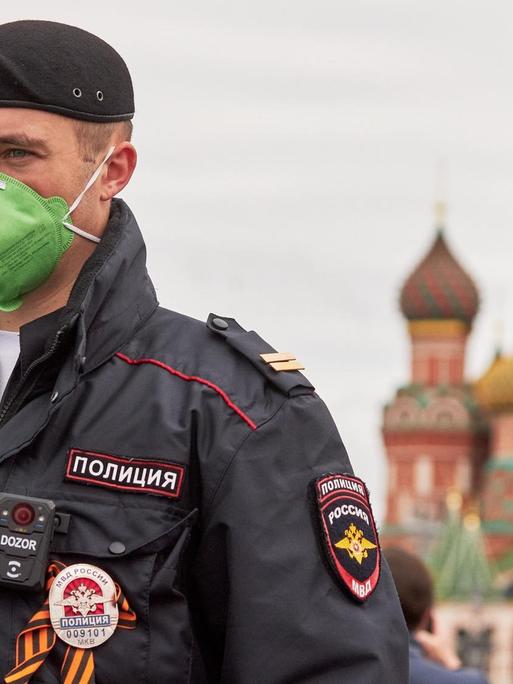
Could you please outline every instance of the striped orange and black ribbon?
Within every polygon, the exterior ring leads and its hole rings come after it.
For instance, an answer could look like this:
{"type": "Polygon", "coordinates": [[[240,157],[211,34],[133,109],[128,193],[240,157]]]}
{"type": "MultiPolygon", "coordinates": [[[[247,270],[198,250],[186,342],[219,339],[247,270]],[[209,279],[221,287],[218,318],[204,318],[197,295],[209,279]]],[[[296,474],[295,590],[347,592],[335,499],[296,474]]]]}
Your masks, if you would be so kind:
{"type": "MultiPolygon", "coordinates": [[[[48,594],[55,578],[67,566],[57,561],[53,561],[48,568],[45,588],[47,597],[42,606],[29,621],[27,625],[18,635],[16,646],[16,665],[4,678],[5,684],[27,684],[44,662],[56,643],[56,635],[52,627],[50,619],[48,594]]],[[[84,649],[68,646],[65,653],[61,669],[61,684],[95,684],[93,651],[89,649],[84,649]]],[[[130,607],[119,585],[116,582],[116,600],[119,611],[118,627],[126,629],[136,629],[136,615],[130,607]]]]}

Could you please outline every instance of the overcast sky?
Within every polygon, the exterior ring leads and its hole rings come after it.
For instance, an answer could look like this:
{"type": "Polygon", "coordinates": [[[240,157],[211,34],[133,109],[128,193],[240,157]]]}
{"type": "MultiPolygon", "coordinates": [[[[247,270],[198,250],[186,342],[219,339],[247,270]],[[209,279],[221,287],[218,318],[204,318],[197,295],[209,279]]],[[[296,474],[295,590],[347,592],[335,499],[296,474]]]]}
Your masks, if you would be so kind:
{"type": "Polygon", "coordinates": [[[469,377],[483,372],[493,352],[498,319],[503,322],[505,348],[513,352],[513,78],[512,3],[505,0],[381,0],[350,2],[343,0],[268,0],[128,2],[24,1],[2,7],[2,21],[33,17],[71,23],[100,35],[122,53],[133,75],[136,96],[135,143],[141,156],[138,171],[125,195],[147,239],[150,268],[162,305],[205,320],[210,311],[234,317],[247,329],[254,329],[280,351],[293,351],[307,366],[306,373],[330,407],[358,473],[368,482],[378,518],[384,514],[385,461],[380,435],[381,407],[408,378],[408,341],[397,303],[400,285],[432,241],[436,166],[440,159],[447,160],[448,240],[480,287],[483,302],[469,349],[469,377]]]}

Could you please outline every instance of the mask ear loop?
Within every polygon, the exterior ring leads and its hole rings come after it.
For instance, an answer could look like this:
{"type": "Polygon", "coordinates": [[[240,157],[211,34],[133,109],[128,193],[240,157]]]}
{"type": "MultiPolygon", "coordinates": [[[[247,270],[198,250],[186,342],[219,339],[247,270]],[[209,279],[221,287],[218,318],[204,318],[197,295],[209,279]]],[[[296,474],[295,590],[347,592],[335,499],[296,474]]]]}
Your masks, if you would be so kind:
{"type": "Polygon", "coordinates": [[[91,177],[82,191],[69,208],[68,212],[63,217],[62,221],[63,225],[73,232],[96,243],[100,243],[100,238],[84,231],[70,223],[65,221],[78,206],[86,193],[94,184],[98,178],[105,164],[111,156],[116,146],[111,146],[103,160],[91,177]]]}
{"type": "Polygon", "coordinates": [[[100,238],[83,230],[68,222],[62,221],[63,225],[67,228],[74,233],[79,235],[90,241],[96,243],[100,243],[100,238]]]}

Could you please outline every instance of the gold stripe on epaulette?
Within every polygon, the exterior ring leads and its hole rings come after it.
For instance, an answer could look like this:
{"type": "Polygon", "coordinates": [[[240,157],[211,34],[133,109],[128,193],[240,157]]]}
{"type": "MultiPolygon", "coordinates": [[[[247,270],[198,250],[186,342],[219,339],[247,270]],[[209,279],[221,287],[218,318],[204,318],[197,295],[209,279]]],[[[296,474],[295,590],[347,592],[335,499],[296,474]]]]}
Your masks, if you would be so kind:
{"type": "Polygon", "coordinates": [[[273,352],[275,353],[268,353],[260,354],[261,358],[276,371],[289,371],[304,370],[305,366],[300,362],[296,358],[293,354],[287,352],[283,353],[273,352]]]}

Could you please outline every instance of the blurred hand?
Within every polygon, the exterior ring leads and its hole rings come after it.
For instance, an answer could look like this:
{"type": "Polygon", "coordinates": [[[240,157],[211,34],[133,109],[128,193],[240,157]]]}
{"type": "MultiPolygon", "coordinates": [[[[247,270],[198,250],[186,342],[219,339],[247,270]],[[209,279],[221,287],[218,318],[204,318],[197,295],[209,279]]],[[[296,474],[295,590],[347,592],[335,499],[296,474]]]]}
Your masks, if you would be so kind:
{"type": "Polygon", "coordinates": [[[415,634],[415,638],[428,658],[450,670],[455,670],[461,668],[461,661],[446,641],[439,635],[423,630],[418,630],[415,634]]]}

